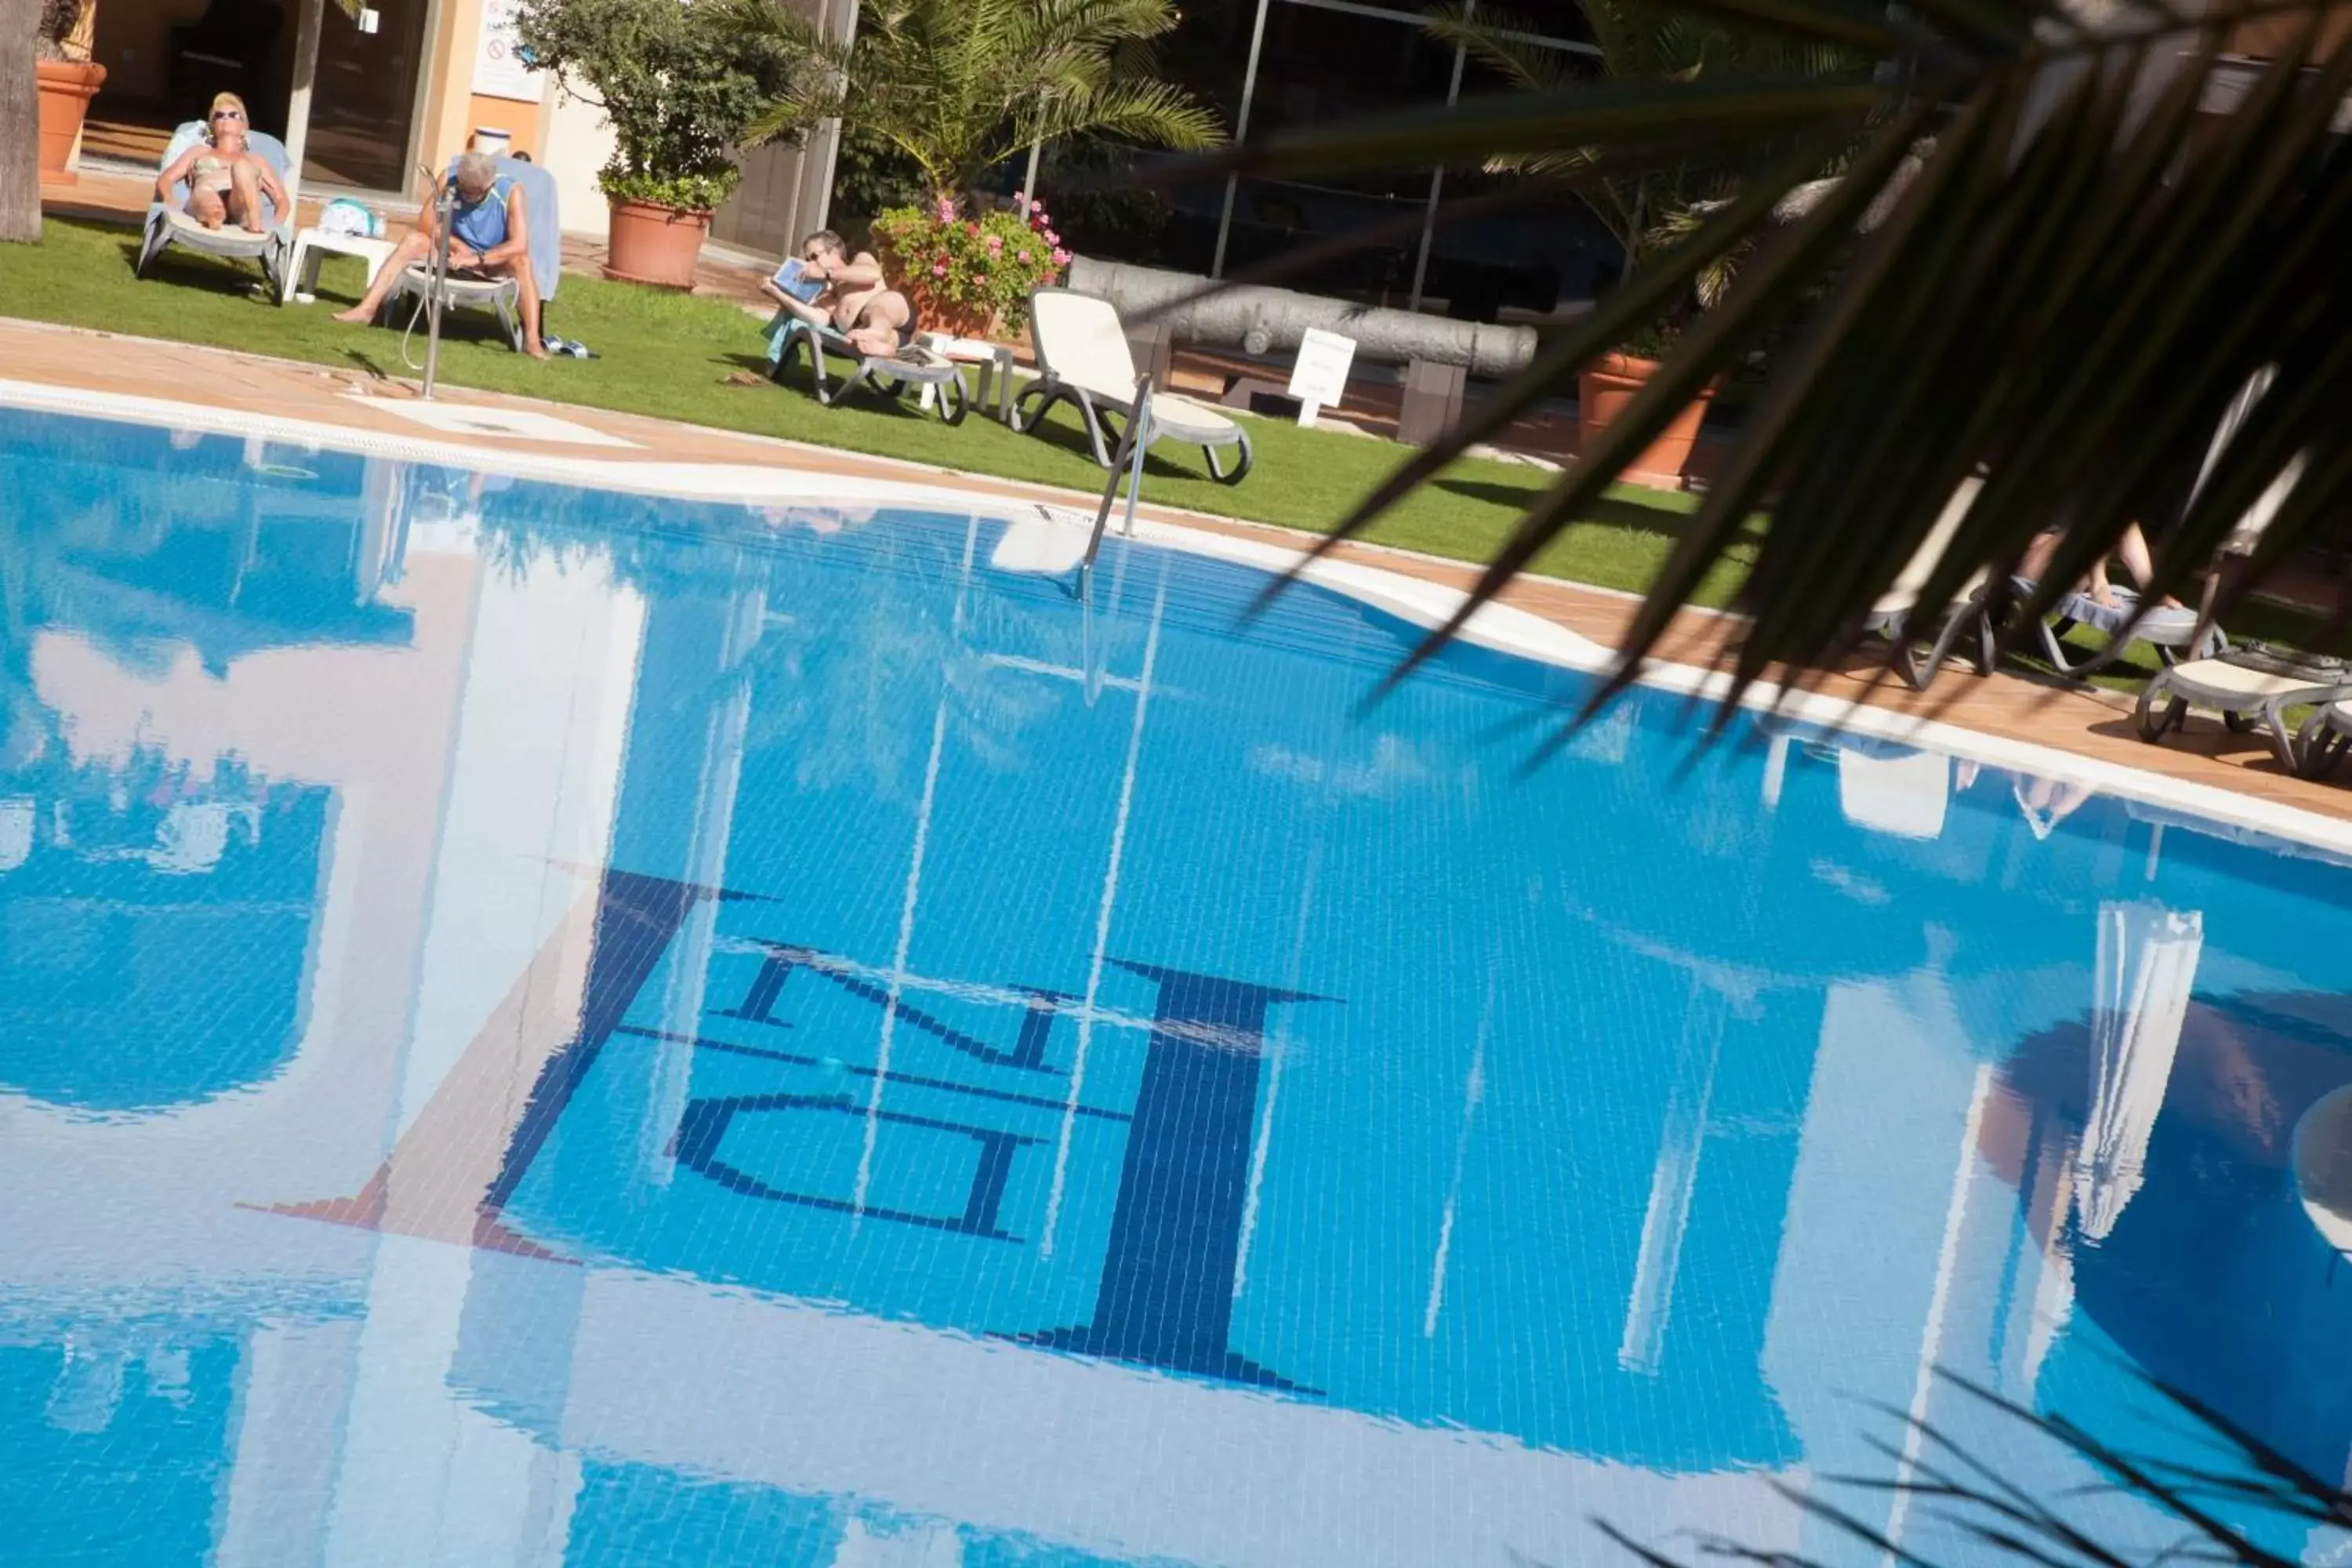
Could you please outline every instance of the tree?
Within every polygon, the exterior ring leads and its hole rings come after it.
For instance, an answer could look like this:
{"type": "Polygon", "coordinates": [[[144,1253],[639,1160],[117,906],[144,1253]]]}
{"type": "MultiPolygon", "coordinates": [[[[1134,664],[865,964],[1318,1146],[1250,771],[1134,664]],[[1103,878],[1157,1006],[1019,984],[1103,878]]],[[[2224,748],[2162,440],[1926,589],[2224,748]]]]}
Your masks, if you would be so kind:
{"type": "Polygon", "coordinates": [[[731,13],[715,0],[524,0],[516,12],[517,34],[537,65],[554,72],[568,92],[604,110],[615,135],[614,153],[599,176],[599,189],[611,199],[646,202],[688,211],[708,211],[722,204],[740,180],[736,152],[749,121],[806,63],[803,55],[772,35],[745,35],[731,25],[731,13]]]}
{"type": "Polygon", "coordinates": [[[0,0],[0,242],[37,243],[41,237],[38,171],[37,98],[35,38],[45,15],[44,0],[0,0]]]}
{"type": "Polygon", "coordinates": [[[2309,458],[2227,600],[2352,506],[2352,297],[2340,274],[2352,247],[2352,150],[2336,132],[2352,80],[2352,49],[2329,47],[2321,0],[2222,0],[2195,16],[2168,0],[1922,0],[1882,10],[1830,0],[1684,0],[1696,17],[1853,52],[1867,68],[1820,78],[1764,69],[1661,80],[1609,78],[1356,121],[1286,130],[1169,176],[1244,174],[1300,177],[1355,168],[1534,158],[1591,149],[1615,167],[1660,166],[1692,156],[1727,158],[1768,140],[1787,148],[1571,327],[1545,341],[1529,367],[1367,497],[1334,537],[1346,537],[1614,347],[1738,247],[1756,251],[1720,306],[1699,318],[1640,396],[1526,512],[1462,611],[1423,648],[1423,658],[1591,504],[1699,389],[1766,342],[1794,332],[1730,458],[1633,624],[1615,680],[1624,682],[1760,509],[1770,520],[1740,597],[1749,620],[1725,658],[1738,690],[1780,665],[1816,668],[1850,647],[1865,610],[1909,560],[1964,480],[1981,467],[1986,483],[1929,580],[1918,616],[1929,622],[1977,567],[2004,573],[2046,529],[2064,539],[2024,614],[2039,614],[2137,518],[2164,524],[2155,589],[2186,584],[2298,453],[2309,458]],[[2265,366],[2276,375],[2200,483],[2199,471],[2224,412],[2265,366]]]}
{"type": "MultiPolygon", "coordinates": [[[[1647,0],[1587,0],[1582,8],[1598,47],[1601,78],[1640,82],[1686,82],[1733,76],[1830,76],[1866,65],[1853,51],[1752,28],[1717,25],[1647,0]]],[[[1490,160],[1490,172],[1524,174],[1567,181],[1619,245],[1629,273],[1646,253],[1687,234],[1692,216],[1736,187],[1738,174],[1776,151],[1766,142],[1738,147],[1727,156],[1668,158],[1627,168],[1612,168],[1591,147],[1490,160]]],[[[1434,13],[1428,27],[1441,41],[1460,46],[1523,91],[1560,91],[1591,78],[1577,56],[1530,42],[1536,25],[1503,11],[1464,5],[1434,13]]],[[[1719,264],[1699,274],[1696,291],[1706,305],[1717,303],[1732,270],[1719,264]]]]}
{"type": "Polygon", "coordinates": [[[885,0],[861,8],[856,42],[845,47],[779,0],[735,0],[740,25],[813,53],[830,68],[805,73],[753,123],[751,134],[762,139],[793,136],[829,118],[898,149],[919,167],[932,199],[956,199],[972,192],[989,169],[1039,142],[1100,135],[1177,151],[1215,147],[1224,137],[1216,115],[1181,89],[1151,78],[1148,42],[1174,27],[1179,16],[1172,0],[885,0]]]}

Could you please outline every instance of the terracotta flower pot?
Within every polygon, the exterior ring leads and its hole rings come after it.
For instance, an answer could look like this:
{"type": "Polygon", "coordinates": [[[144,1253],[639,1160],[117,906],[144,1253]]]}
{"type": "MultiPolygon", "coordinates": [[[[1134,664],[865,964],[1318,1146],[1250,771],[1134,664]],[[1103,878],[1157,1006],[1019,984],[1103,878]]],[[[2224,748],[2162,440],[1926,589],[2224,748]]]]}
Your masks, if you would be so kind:
{"type": "Polygon", "coordinates": [[[80,132],[89,101],[107,77],[105,67],[90,61],[42,59],[37,62],[39,178],[62,184],[78,184],[78,174],[68,166],[80,132]]]}
{"type": "Polygon", "coordinates": [[[1001,334],[1001,322],[995,311],[988,307],[933,297],[928,289],[918,287],[909,290],[909,299],[916,311],[919,327],[925,331],[937,331],[969,340],[993,341],[1001,334]]]}
{"type": "MultiPolygon", "coordinates": [[[[1581,447],[1589,449],[1601,431],[1627,407],[1659,366],[1659,362],[1612,353],[1585,367],[1579,375],[1580,429],[1581,447]]],[[[1623,480],[1657,489],[1682,489],[1685,471],[1715,387],[1711,384],[1678,414],[1659,437],[1623,470],[1623,480]]]]}
{"type": "Polygon", "coordinates": [[[898,250],[877,238],[875,250],[887,281],[905,293],[915,312],[919,331],[940,332],[968,340],[995,341],[1002,333],[1002,321],[992,307],[956,300],[934,290],[935,280],[927,265],[910,264],[898,250]]]}
{"type": "Polygon", "coordinates": [[[709,211],[685,211],[641,202],[615,200],[610,203],[608,258],[602,270],[607,279],[689,291],[694,286],[699,252],[712,218],[709,211]]]}

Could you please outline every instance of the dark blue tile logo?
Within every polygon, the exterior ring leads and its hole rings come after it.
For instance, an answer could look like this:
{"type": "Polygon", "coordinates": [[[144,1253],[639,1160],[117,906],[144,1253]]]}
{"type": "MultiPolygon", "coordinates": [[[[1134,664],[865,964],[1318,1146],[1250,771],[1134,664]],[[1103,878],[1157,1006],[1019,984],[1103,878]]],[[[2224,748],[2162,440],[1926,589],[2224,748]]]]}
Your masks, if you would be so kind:
{"type": "Polygon", "coordinates": [[[494,1220],[513,1196],[598,1058],[615,1036],[656,1040],[793,1069],[833,1073],[838,1089],[703,1095],[688,1100],[668,1151],[679,1168],[742,1199],[1025,1247],[1035,1241],[1007,1222],[1007,1195],[1019,1173],[1055,1155],[1034,1124],[1042,1111],[1127,1128],[1091,1320],[1060,1326],[993,1326],[1002,1339],[1276,1389],[1299,1385],[1232,1349],[1234,1301],[1269,1016],[1277,1008],[1330,1000],[1231,978],[1115,958],[1118,971],[1156,991],[1130,1109],[1082,1103],[1070,1083],[1068,1026],[1081,1001],[1064,992],[1014,984],[989,989],[992,1005],[1018,1009],[1010,1027],[989,1030],[947,1008],[908,998],[846,957],[764,936],[738,942],[756,966],[730,1003],[708,1015],[759,1043],[632,1022],[630,1012],[689,919],[709,900],[765,903],[739,893],[614,870],[604,878],[579,1034],[542,1068],[483,1209],[494,1220]],[[799,1037],[793,1008],[847,1004],[963,1058],[965,1068],[927,1072],[839,1060],[799,1037]],[[856,1150],[864,1140],[856,1188],[819,1169],[824,1149],[856,1150]],[[921,1108],[882,1105],[882,1080],[929,1099],[921,1108]]]}

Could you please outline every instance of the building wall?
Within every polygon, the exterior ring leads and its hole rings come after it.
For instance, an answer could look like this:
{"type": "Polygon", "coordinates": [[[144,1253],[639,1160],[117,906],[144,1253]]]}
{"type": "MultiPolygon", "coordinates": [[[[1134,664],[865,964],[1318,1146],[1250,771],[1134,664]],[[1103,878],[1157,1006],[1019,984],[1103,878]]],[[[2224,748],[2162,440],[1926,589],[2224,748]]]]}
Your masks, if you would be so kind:
{"type": "Polygon", "coordinates": [[[474,128],[489,125],[509,132],[512,148],[541,160],[548,150],[549,92],[537,102],[491,96],[475,90],[475,65],[485,11],[481,0],[440,0],[429,57],[430,74],[422,94],[418,157],[436,165],[463,150],[474,128]]]}
{"type": "Polygon", "coordinates": [[[743,181],[734,195],[714,216],[711,238],[761,253],[785,254],[808,231],[823,226],[825,200],[825,147],[821,138],[812,137],[807,150],[781,145],[753,149],[742,157],[743,181]]]}
{"type": "MultiPolygon", "coordinates": [[[[749,150],[742,157],[743,180],[738,190],[714,216],[711,238],[753,251],[780,255],[791,249],[803,235],[826,224],[837,130],[830,126],[808,137],[803,148],[777,145],[749,150]]],[[[857,14],[856,0],[790,0],[795,8],[820,25],[827,34],[845,42],[854,35],[857,14]]]]}
{"type": "Polygon", "coordinates": [[[549,91],[542,162],[553,174],[558,187],[562,226],[568,232],[603,235],[606,226],[606,202],[595,186],[596,175],[612,155],[615,140],[601,109],[554,88],[549,91]]]}

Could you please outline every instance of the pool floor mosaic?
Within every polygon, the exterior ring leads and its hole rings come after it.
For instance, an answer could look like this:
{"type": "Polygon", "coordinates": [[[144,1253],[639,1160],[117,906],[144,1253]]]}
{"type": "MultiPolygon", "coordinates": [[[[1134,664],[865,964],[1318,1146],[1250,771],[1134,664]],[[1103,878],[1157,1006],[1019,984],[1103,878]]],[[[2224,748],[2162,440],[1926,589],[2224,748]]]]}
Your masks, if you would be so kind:
{"type": "MultiPolygon", "coordinates": [[[[1246,620],[1263,578],[1246,567],[1114,542],[1090,588],[1032,569],[1001,517],[666,501],[133,426],[0,413],[0,1491],[27,1563],[1579,1563],[1628,1560],[1594,1521],[1685,1552],[1707,1533],[1833,1563],[1877,1561],[1795,1500],[1826,1497],[1938,1562],[1987,1560],[1933,1509],[1887,1493],[1928,1461],[1899,1415],[2007,1454],[2017,1433],[1937,1369],[2168,1454],[2190,1441],[2148,1414],[2162,1378],[2322,1476],[2352,1456],[2352,1389],[2334,1374],[2352,1294],[2294,1185],[2294,1129],[2352,1077],[2352,870],[2322,854],[1935,752],[1776,725],[1695,752],[1682,698],[1639,691],[1535,768],[1532,745],[1582,677],[1458,647],[1375,708],[1361,700],[1416,634],[1365,604],[1309,588],[1246,620]]],[[[2249,1511],[2235,1521],[2285,1557],[2320,1560],[2339,1540],[2249,1511]]],[[[2172,1539],[2138,1503],[2080,1501],[2127,1549],[2172,1539]]],[[[2084,1474],[2055,1452],[2032,1460],[2054,1496],[2084,1474]]]]}

